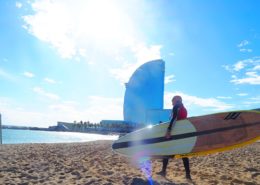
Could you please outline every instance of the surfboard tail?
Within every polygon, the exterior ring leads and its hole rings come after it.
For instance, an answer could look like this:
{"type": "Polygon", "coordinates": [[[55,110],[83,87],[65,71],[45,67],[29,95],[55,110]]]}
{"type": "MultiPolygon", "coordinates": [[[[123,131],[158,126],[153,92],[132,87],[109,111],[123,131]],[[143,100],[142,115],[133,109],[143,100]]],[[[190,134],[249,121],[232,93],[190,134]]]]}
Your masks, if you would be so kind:
{"type": "Polygon", "coordinates": [[[260,112],[260,108],[256,108],[258,109],[254,109],[252,110],[256,111],[260,112]]]}
{"type": "Polygon", "coordinates": [[[175,155],[175,159],[176,158],[191,157],[204,156],[217,153],[231,150],[243,147],[251,144],[260,140],[260,136],[259,136],[255,138],[241,143],[230,146],[229,146],[222,148],[216,149],[205,151],[198,152],[185,154],[181,154],[175,155]]]}

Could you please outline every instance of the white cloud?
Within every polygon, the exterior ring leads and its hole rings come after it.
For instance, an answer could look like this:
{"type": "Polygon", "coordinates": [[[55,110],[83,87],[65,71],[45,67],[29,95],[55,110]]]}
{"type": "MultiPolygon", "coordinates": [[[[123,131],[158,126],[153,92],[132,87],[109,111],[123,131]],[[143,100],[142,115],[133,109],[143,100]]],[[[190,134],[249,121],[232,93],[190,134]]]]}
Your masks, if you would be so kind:
{"type": "MultiPolygon", "coordinates": [[[[85,105],[83,101],[79,103],[74,101],[59,101],[54,104],[52,103],[46,106],[41,106],[39,110],[36,108],[29,108],[24,106],[27,106],[23,104],[19,104],[19,101],[8,98],[0,97],[0,111],[2,115],[3,123],[4,124],[22,125],[27,126],[47,127],[51,125],[56,125],[57,121],[73,122],[74,120],[78,121],[83,120],[81,121],[99,122],[104,119],[119,120],[123,120],[123,98],[110,98],[94,96],[90,96],[85,103],[85,105]]],[[[42,90],[35,90],[38,91],[42,92],[42,90]]]]}
{"type": "Polygon", "coordinates": [[[25,77],[32,78],[35,76],[33,73],[29,72],[24,72],[23,74],[25,77]]]}
{"type": "Polygon", "coordinates": [[[174,79],[175,75],[170,75],[165,77],[165,82],[164,83],[166,84],[176,81],[176,79],[174,79]]]}
{"type": "Polygon", "coordinates": [[[22,8],[22,3],[20,2],[16,2],[16,7],[18,8],[22,8]]]}
{"type": "Polygon", "coordinates": [[[59,100],[60,98],[58,95],[48,92],[39,87],[34,87],[33,90],[34,92],[42,96],[52,100],[59,100]]]}
{"type": "Polygon", "coordinates": [[[257,97],[253,97],[249,99],[253,101],[252,104],[258,104],[258,107],[256,108],[260,108],[259,106],[260,104],[260,96],[255,96],[257,97]]]}
{"type": "Polygon", "coordinates": [[[239,96],[248,96],[248,93],[238,93],[240,94],[236,94],[239,96]]]}
{"type": "Polygon", "coordinates": [[[232,97],[228,96],[217,96],[218,99],[232,99],[232,97]]]}
{"type": "Polygon", "coordinates": [[[76,4],[73,0],[62,1],[64,0],[49,1],[43,0],[36,0],[31,4],[34,14],[22,16],[25,23],[23,26],[28,32],[44,42],[46,42],[56,49],[62,58],[75,58],[78,62],[82,56],[89,65],[106,61],[97,60],[100,53],[107,55],[115,59],[118,56],[128,55],[133,56],[132,60],[125,63],[117,63],[119,67],[115,67],[109,72],[117,79],[121,82],[126,82],[137,67],[150,60],[160,59],[161,55],[160,51],[163,46],[156,44],[151,45],[144,42],[145,38],[139,33],[136,21],[140,20],[137,9],[143,9],[142,4],[134,1],[130,2],[110,1],[92,1],[78,0],[76,4]],[[133,6],[136,11],[131,11],[133,6]]]}
{"type": "Polygon", "coordinates": [[[246,77],[240,78],[234,77],[231,81],[232,83],[237,84],[245,84],[256,85],[260,85],[260,75],[254,72],[248,72],[247,74],[246,72],[246,77]]]}
{"type": "Polygon", "coordinates": [[[251,66],[258,61],[257,60],[251,59],[245,59],[247,60],[243,60],[239,61],[236,63],[232,65],[225,65],[221,66],[224,67],[227,71],[232,72],[238,72],[242,70],[243,69],[244,69],[249,66],[249,67],[253,67],[251,66]]]}
{"type": "Polygon", "coordinates": [[[253,77],[258,77],[258,76],[257,72],[253,71],[249,71],[249,72],[244,73],[248,76],[253,77]]]}
{"type": "Polygon", "coordinates": [[[246,61],[240,61],[233,65],[234,66],[234,70],[236,71],[240,71],[242,69],[247,65],[248,61],[249,60],[244,60],[246,61]]]}
{"type": "Polygon", "coordinates": [[[88,101],[85,106],[82,106],[82,101],[80,104],[76,102],[72,101],[65,101],[55,104],[51,104],[47,107],[43,107],[39,110],[35,109],[31,110],[28,108],[24,107],[24,104],[20,105],[15,101],[8,98],[0,97],[0,111],[2,115],[3,123],[4,124],[22,125],[27,126],[47,127],[51,125],[56,125],[57,121],[73,122],[74,120],[78,121],[82,120],[84,121],[99,122],[103,119],[122,120],[123,114],[123,100],[119,98],[109,98],[94,96],[89,97],[88,101]]]}
{"type": "Polygon", "coordinates": [[[236,75],[232,75],[231,78],[236,79],[238,77],[236,75]]]}
{"type": "Polygon", "coordinates": [[[258,64],[251,70],[255,71],[260,70],[260,64],[258,64]]]}
{"type": "Polygon", "coordinates": [[[138,63],[144,63],[148,61],[157,59],[161,59],[161,55],[160,51],[162,47],[161,45],[152,45],[147,47],[145,44],[140,43],[132,47],[132,49],[135,54],[138,63]]]}
{"type": "Polygon", "coordinates": [[[18,103],[12,99],[3,97],[0,97],[0,110],[2,117],[2,124],[5,125],[10,125],[31,126],[48,127],[48,124],[45,123],[52,123],[52,121],[47,119],[47,114],[33,110],[29,110],[26,108],[24,108],[18,103]]]}
{"type": "Polygon", "coordinates": [[[160,50],[162,46],[156,45],[150,46],[148,47],[143,44],[141,44],[136,47],[133,48],[133,52],[134,52],[137,59],[137,61],[135,62],[129,63],[131,62],[125,62],[122,67],[113,69],[110,70],[110,73],[117,79],[122,83],[126,83],[137,68],[141,66],[143,64],[149,61],[162,58],[161,57],[161,55],[160,50]]]}
{"type": "Polygon", "coordinates": [[[248,98],[248,100],[243,102],[243,104],[249,107],[253,107],[254,106],[256,108],[260,108],[259,106],[260,104],[260,96],[256,96],[254,97],[248,98]]]}
{"type": "Polygon", "coordinates": [[[249,41],[245,40],[244,40],[239,44],[236,46],[238,47],[240,52],[251,52],[254,50],[246,48],[243,48],[249,44],[249,41]]]}
{"type": "Polygon", "coordinates": [[[111,98],[95,96],[89,96],[84,106],[84,102],[79,103],[75,102],[63,102],[55,104],[49,105],[49,109],[56,114],[55,119],[60,121],[64,121],[73,122],[74,120],[79,121],[81,120],[84,121],[99,122],[104,119],[119,120],[123,120],[123,100],[120,98],[111,98]]]}
{"type": "Polygon", "coordinates": [[[192,111],[194,106],[198,106],[194,109],[198,110],[199,109],[206,109],[209,111],[222,111],[227,110],[233,108],[233,105],[229,104],[226,103],[215,98],[203,98],[186,94],[182,92],[165,92],[164,99],[164,107],[169,108],[171,108],[172,107],[171,100],[173,96],[178,95],[182,96],[183,102],[187,108],[191,111],[192,111]],[[198,108],[199,107],[201,108],[198,108]]]}
{"type": "Polygon", "coordinates": [[[120,47],[125,47],[131,45],[135,39],[134,22],[130,19],[128,15],[124,10],[119,1],[92,1],[78,0],[76,4],[73,0],[62,1],[62,0],[53,1],[37,0],[31,4],[34,14],[23,16],[24,22],[25,20],[24,28],[39,39],[52,45],[64,59],[79,56],[85,57],[93,52],[93,49],[108,53],[112,53],[120,47]]]}
{"type": "Polygon", "coordinates": [[[232,70],[230,66],[228,65],[222,65],[222,67],[226,70],[230,72],[232,72],[232,70]]]}
{"type": "Polygon", "coordinates": [[[56,81],[50,78],[46,78],[48,77],[44,78],[44,81],[48,83],[53,84],[58,83],[56,81]]]}
{"type": "Polygon", "coordinates": [[[240,48],[241,47],[243,47],[249,44],[249,41],[245,40],[242,41],[236,46],[240,48]]]}
{"type": "Polygon", "coordinates": [[[115,120],[113,119],[123,120],[123,99],[121,98],[111,98],[95,96],[90,96],[88,101],[89,103],[89,107],[86,111],[87,115],[93,120],[99,121],[101,119],[110,119],[115,120]]]}
{"type": "Polygon", "coordinates": [[[235,84],[242,84],[259,85],[260,83],[260,75],[258,72],[260,68],[260,61],[259,57],[255,57],[239,61],[236,63],[232,65],[223,65],[224,68],[228,71],[232,73],[232,77],[231,75],[232,80],[230,82],[234,83],[235,84]]]}
{"type": "Polygon", "coordinates": [[[240,52],[252,52],[254,50],[250,49],[242,48],[241,47],[240,52]]]}

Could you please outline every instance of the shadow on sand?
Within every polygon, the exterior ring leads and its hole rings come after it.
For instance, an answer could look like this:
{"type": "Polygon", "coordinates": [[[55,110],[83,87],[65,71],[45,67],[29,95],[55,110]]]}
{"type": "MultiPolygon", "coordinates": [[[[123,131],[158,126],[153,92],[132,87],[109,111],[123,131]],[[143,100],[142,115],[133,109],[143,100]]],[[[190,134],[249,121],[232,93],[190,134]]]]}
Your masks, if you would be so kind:
{"type": "Polygon", "coordinates": [[[188,185],[188,183],[183,183],[177,184],[173,182],[171,182],[171,181],[167,179],[167,182],[153,181],[152,184],[147,180],[145,180],[141,178],[133,178],[132,183],[131,181],[131,185],[188,185]]]}

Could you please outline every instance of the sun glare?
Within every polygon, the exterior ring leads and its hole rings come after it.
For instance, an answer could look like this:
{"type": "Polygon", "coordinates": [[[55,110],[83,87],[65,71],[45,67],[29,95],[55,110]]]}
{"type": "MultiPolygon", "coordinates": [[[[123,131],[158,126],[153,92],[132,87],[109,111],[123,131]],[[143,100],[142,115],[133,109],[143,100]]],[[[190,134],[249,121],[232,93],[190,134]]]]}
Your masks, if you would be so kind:
{"type": "Polygon", "coordinates": [[[85,5],[82,9],[78,25],[79,26],[77,31],[83,35],[85,35],[89,38],[90,37],[97,42],[109,42],[116,41],[114,42],[121,41],[127,38],[129,34],[128,28],[130,24],[130,22],[126,15],[121,11],[119,6],[111,1],[87,1],[85,5]]]}
{"type": "Polygon", "coordinates": [[[96,51],[100,50],[109,54],[116,53],[118,48],[121,48],[127,46],[132,46],[135,42],[137,35],[135,27],[134,16],[130,11],[131,7],[127,6],[127,10],[123,1],[84,0],[76,2],[72,1],[37,1],[31,5],[35,13],[31,15],[22,16],[25,22],[23,26],[27,30],[41,40],[50,43],[53,47],[57,49],[60,54],[63,58],[70,58],[79,53],[81,57],[85,55],[86,50],[96,51]]]}
{"type": "Polygon", "coordinates": [[[154,125],[148,125],[147,128],[151,129],[153,126],[154,125]]]}

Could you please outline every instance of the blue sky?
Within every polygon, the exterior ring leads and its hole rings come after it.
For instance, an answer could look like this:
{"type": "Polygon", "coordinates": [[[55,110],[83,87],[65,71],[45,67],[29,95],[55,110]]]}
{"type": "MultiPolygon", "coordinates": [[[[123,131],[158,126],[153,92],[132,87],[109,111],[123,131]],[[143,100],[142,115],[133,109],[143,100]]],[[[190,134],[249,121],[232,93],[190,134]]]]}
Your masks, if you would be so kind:
{"type": "Polygon", "coordinates": [[[190,116],[200,115],[231,110],[260,108],[260,102],[260,2],[256,0],[232,0],[228,1],[220,0],[206,1],[176,0],[168,1],[164,0],[146,1],[142,0],[120,1],[54,0],[16,1],[0,1],[0,108],[3,124],[37,126],[46,127],[50,125],[55,125],[57,121],[85,121],[98,122],[103,119],[123,119],[123,100],[125,89],[124,85],[137,67],[150,60],[162,58],[166,63],[165,82],[164,108],[171,108],[171,97],[176,94],[182,95],[190,116]]]}

